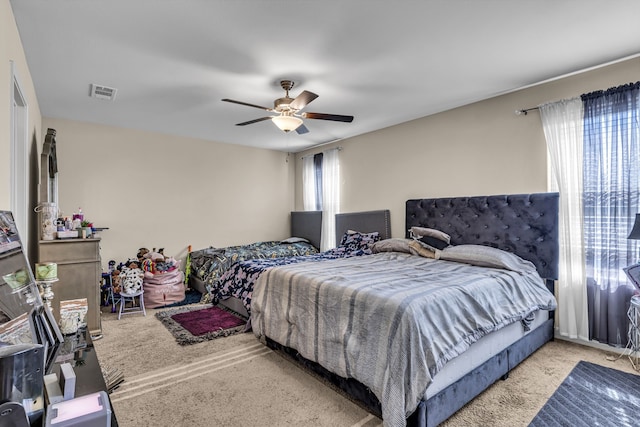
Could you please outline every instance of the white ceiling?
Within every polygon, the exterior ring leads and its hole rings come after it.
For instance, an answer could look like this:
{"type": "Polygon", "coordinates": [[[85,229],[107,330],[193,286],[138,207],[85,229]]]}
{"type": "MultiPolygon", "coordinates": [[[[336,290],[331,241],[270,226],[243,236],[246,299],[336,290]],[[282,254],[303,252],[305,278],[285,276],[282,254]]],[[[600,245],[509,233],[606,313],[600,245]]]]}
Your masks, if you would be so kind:
{"type": "Polygon", "coordinates": [[[10,0],[43,116],[109,125],[294,152],[329,141],[351,137],[491,97],[549,79],[640,53],[640,0],[628,0],[282,0],[10,0]],[[233,124],[269,115],[265,111],[220,101],[228,98],[269,107],[284,93],[277,82],[285,77],[294,80],[293,98],[304,89],[320,95],[304,111],[354,115],[353,124],[306,119],[309,134],[283,133],[270,120],[242,127],[233,124]],[[103,101],[88,97],[91,82],[118,89],[115,101],[103,101]]]}

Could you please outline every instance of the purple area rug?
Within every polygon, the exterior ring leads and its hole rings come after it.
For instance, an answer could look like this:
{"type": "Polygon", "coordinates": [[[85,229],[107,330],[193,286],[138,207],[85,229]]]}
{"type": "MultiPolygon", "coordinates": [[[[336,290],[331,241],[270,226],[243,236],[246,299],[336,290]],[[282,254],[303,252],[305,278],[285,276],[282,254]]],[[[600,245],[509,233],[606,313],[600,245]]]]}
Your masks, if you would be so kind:
{"type": "Polygon", "coordinates": [[[248,320],[238,315],[218,306],[196,306],[158,312],[156,316],[172,334],[180,345],[189,345],[245,331],[245,326],[248,320]]]}

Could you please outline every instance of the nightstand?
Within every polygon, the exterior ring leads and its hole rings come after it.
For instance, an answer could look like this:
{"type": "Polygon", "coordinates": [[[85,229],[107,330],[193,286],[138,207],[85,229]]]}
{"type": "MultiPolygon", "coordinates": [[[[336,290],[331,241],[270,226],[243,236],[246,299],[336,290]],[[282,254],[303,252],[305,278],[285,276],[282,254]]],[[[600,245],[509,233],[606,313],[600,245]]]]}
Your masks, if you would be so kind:
{"type": "Polygon", "coordinates": [[[631,299],[627,315],[629,319],[628,342],[625,352],[628,351],[628,356],[635,370],[640,369],[640,295],[634,295],[631,299]]]}

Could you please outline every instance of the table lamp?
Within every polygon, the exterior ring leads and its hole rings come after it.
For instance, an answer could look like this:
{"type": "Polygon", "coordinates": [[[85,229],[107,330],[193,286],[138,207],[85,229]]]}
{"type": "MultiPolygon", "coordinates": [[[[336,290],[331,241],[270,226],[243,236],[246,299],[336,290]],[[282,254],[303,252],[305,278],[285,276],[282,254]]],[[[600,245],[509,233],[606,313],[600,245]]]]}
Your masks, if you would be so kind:
{"type": "MultiPolygon", "coordinates": [[[[632,303],[635,299],[639,300],[634,302],[636,302],[640,307],[640,263],[636,263],[627,267],[623,269],[632,283],[636,286],[636,294],[632,299],[632,303]]],[[[640,240],[640,213],[636,214],[634,225],[627,239],[633,239],[640,240]]]]}
{"type": "Polygon", "coordinates": [[[640,213],[637,213],[636,215],[634,224],[632,229],[627,239],[640,239],[640,213]]]}

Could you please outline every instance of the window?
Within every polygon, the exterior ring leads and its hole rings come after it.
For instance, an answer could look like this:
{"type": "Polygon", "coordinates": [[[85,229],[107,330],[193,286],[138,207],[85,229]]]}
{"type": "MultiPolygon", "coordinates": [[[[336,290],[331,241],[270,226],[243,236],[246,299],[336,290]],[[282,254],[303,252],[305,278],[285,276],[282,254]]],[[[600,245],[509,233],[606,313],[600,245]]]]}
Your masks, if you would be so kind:
{"type": "Polygon", "coordinates": [[[560,194],[560,245],[561,257],[558,293],[560,334],[570,338],[591,339],[617,346],[625,346],[627,341],[628,320],[626,315],[633,289],[621,269],[639,260],[638,243],[627,239],[636,213],[640,212],[640,82],[587,94],[582,97],[539,106],[552,168],[560,194]]]}
{"type": "Polygon", "coordinates": [[[303,202],[304,210],[322,210],[323,214],[321,241],[321,250],[324,251],[335,247],[335,214],[339,212],[340,193],[339,189],[340,181],[340,171],[338,155],[338,148],[311,156],[303,157],[303,202]]]}
{"type": "Polygon", "coordinates": [[[322,167],[323,153],[313,155],[303,158],[303,176],[304,210],[322,210],[322,167]]]}
{"type": "Polygon", "coordinates": [[[587,282],[589,337],[598,341],[618,346],[626,346],[628,325],[626,313],[634,290],[622,269],[638,260],[638,243],[627,238],[636,214],[640,211],[639,195],[640,191],[640,133],[638,129],[640,83],[582,95],[584,112],[583,121],[583,201],[585,262],[587,282]]]}

